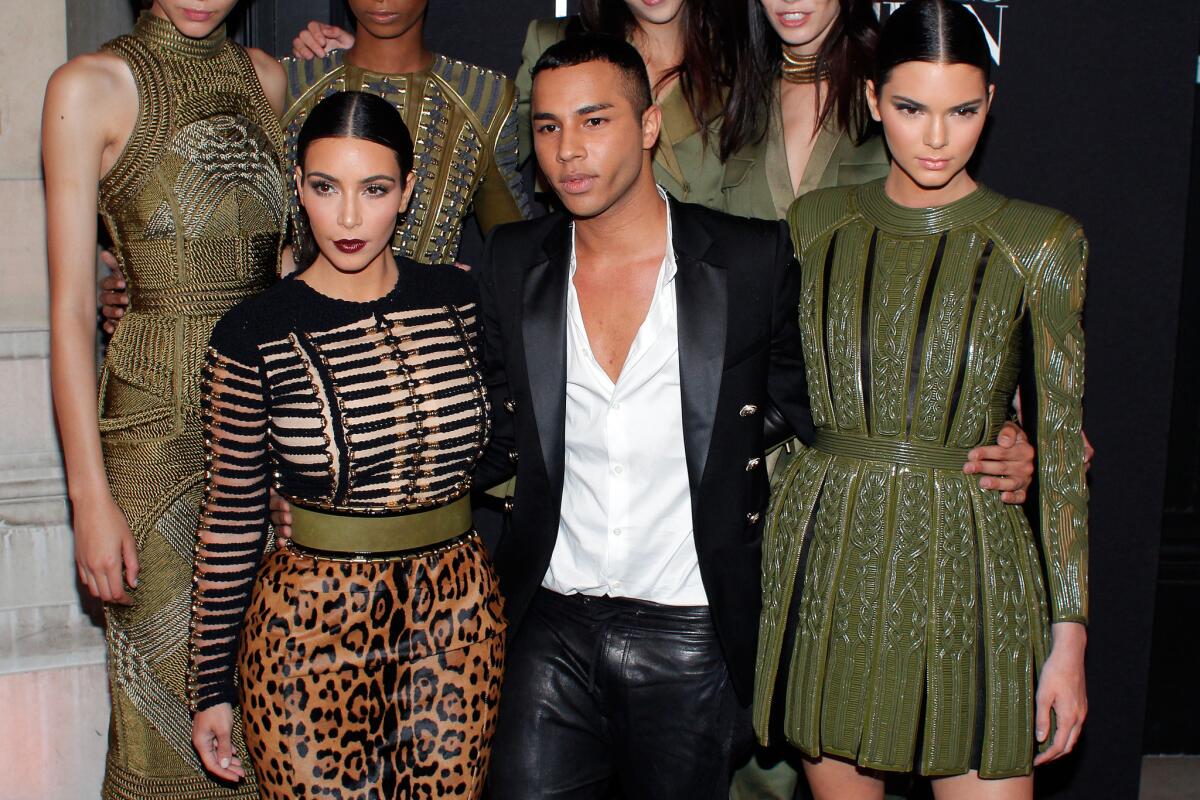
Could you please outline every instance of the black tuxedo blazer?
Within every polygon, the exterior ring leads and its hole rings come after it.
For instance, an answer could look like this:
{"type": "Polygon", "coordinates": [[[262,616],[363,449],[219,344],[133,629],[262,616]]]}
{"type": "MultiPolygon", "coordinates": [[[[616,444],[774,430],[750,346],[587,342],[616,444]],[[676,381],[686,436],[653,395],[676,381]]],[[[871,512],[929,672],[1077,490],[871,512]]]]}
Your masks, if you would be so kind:
{"type": "MultiPolygon", "coordinates": [[[[761,536],[769,489],[763,454],[768,435],[780,442],[791,431],[810,442],[812,429],[798,321],[799,270],[785,224],[738,218],[698,206],[670,201],[675,254],[680,373],[686,463],[691,490],[693,527],[702,579],[735,688],[745,702],[751,697],[761,592],[761,536]]],[[[517,475],[509,527],[497,547],[496,560],[511,626],[517,626],[547,571],[559,528],[564,468],[567,298],[570,252],[570,219],[557,212],[541,219],[500,226],[489,236],[480,273],[487,378],[492,407],[492,440],[476,471],[476,487],[488,488],[517,475]]]]}

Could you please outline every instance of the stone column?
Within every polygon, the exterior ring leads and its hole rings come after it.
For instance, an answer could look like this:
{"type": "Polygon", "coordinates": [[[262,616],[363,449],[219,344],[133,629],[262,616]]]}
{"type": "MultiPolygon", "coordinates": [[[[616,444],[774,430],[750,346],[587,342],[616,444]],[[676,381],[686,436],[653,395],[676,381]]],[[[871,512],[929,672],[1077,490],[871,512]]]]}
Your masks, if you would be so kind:
{"type": "Polygon", "coordinates": [[[108,696],[104,670],[104,646],[98,606],[84,601],[77,586],[61,456],[54,426],[49,383],[49,331],[44,199],[40,160],[40,119],[45,86],[51,72],[71,55],[88,50],[130,26],[130,0],[39,0],[6,4],[9,37],[0,52],[0,245],[0,709],[0,793],[9,800],[73,800],[98,797],[107,739],[108,696]]]}

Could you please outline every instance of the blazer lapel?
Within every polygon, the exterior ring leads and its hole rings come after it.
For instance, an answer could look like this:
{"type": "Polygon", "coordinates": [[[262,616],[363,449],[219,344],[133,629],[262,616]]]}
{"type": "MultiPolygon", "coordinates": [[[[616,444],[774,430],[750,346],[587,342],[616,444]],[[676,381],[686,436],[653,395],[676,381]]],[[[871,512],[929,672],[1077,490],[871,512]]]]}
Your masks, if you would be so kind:
{"type": "Polygon", "coordinates": [[[680,372],[685,452],[694,507],[697,500],[711,442],[723,369],[727,327],[727,270],[704,259],[713,240],[686,205],[671,202],[673,237],[677,265],[676,286],[680,372]]]}
{"type": "Polygon", "coordinates": [[[524,350],[536,425],[550,484],[561,489],[564,468],[566,371],[566,305],[570,247],[570,222],[565,218],[555,226],[543,242],[543,258],[531,265],[525,273],[523,289],[522,327],[524,350]]]}

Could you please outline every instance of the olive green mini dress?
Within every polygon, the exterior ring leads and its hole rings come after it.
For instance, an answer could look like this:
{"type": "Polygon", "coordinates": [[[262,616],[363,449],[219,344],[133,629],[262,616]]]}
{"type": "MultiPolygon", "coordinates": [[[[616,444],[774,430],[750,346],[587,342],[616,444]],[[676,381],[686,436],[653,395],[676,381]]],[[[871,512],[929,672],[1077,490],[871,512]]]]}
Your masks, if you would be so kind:
{"type": "Polygon", "coordinates": [[[799,310],[816,438],[777,478],[764,541],[764,602],[759,645],[755,724],[765,740],[775,691],[783,691],[785,737],[809,756],[838,755],[869,768],[947,776],[975,769],[986,779],[1028,774],[1034,757],[1035,685],[1051,644],[1051,622],[1087,622],[1087,494],[1082,447],[1083,335],[1081,323],[1087,243],[1077,222],[1060,212],[1006,198],[982,187],[955,203],[933,209],[909,209],[891,202],[878,180],[861,186],[820,190],[798,199],[788,215],[804,280],[799,310]],[[1038,402],[1023,409],[1026,428],[1037,427],[1041,528],[1036,538],[1021,508],[1007,505],[961,470],[970,448],[993,442],[1010,409],[1018,377],[1038,402]]]}

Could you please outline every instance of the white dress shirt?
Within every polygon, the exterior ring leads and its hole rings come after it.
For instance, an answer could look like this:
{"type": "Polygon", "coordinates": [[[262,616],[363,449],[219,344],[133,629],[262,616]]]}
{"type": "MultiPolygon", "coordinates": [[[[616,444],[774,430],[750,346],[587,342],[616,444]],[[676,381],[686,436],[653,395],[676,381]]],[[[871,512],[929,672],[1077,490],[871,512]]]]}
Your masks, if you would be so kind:
{"type": "Polygon", "coordinates": [[[595,358],[586,331],[574,282],[576,264],[573,230],[567,303],[567,347],[564,481],[559,532],[542,586],[562,594],[612,595],[672,605],[708,605],[694,543],[690,488],[685,457],[680,382],[677,313],[674,283],[676,267],[668,212],[667,248],[648,313],[637,333],[615,385],[595,358]]]}

